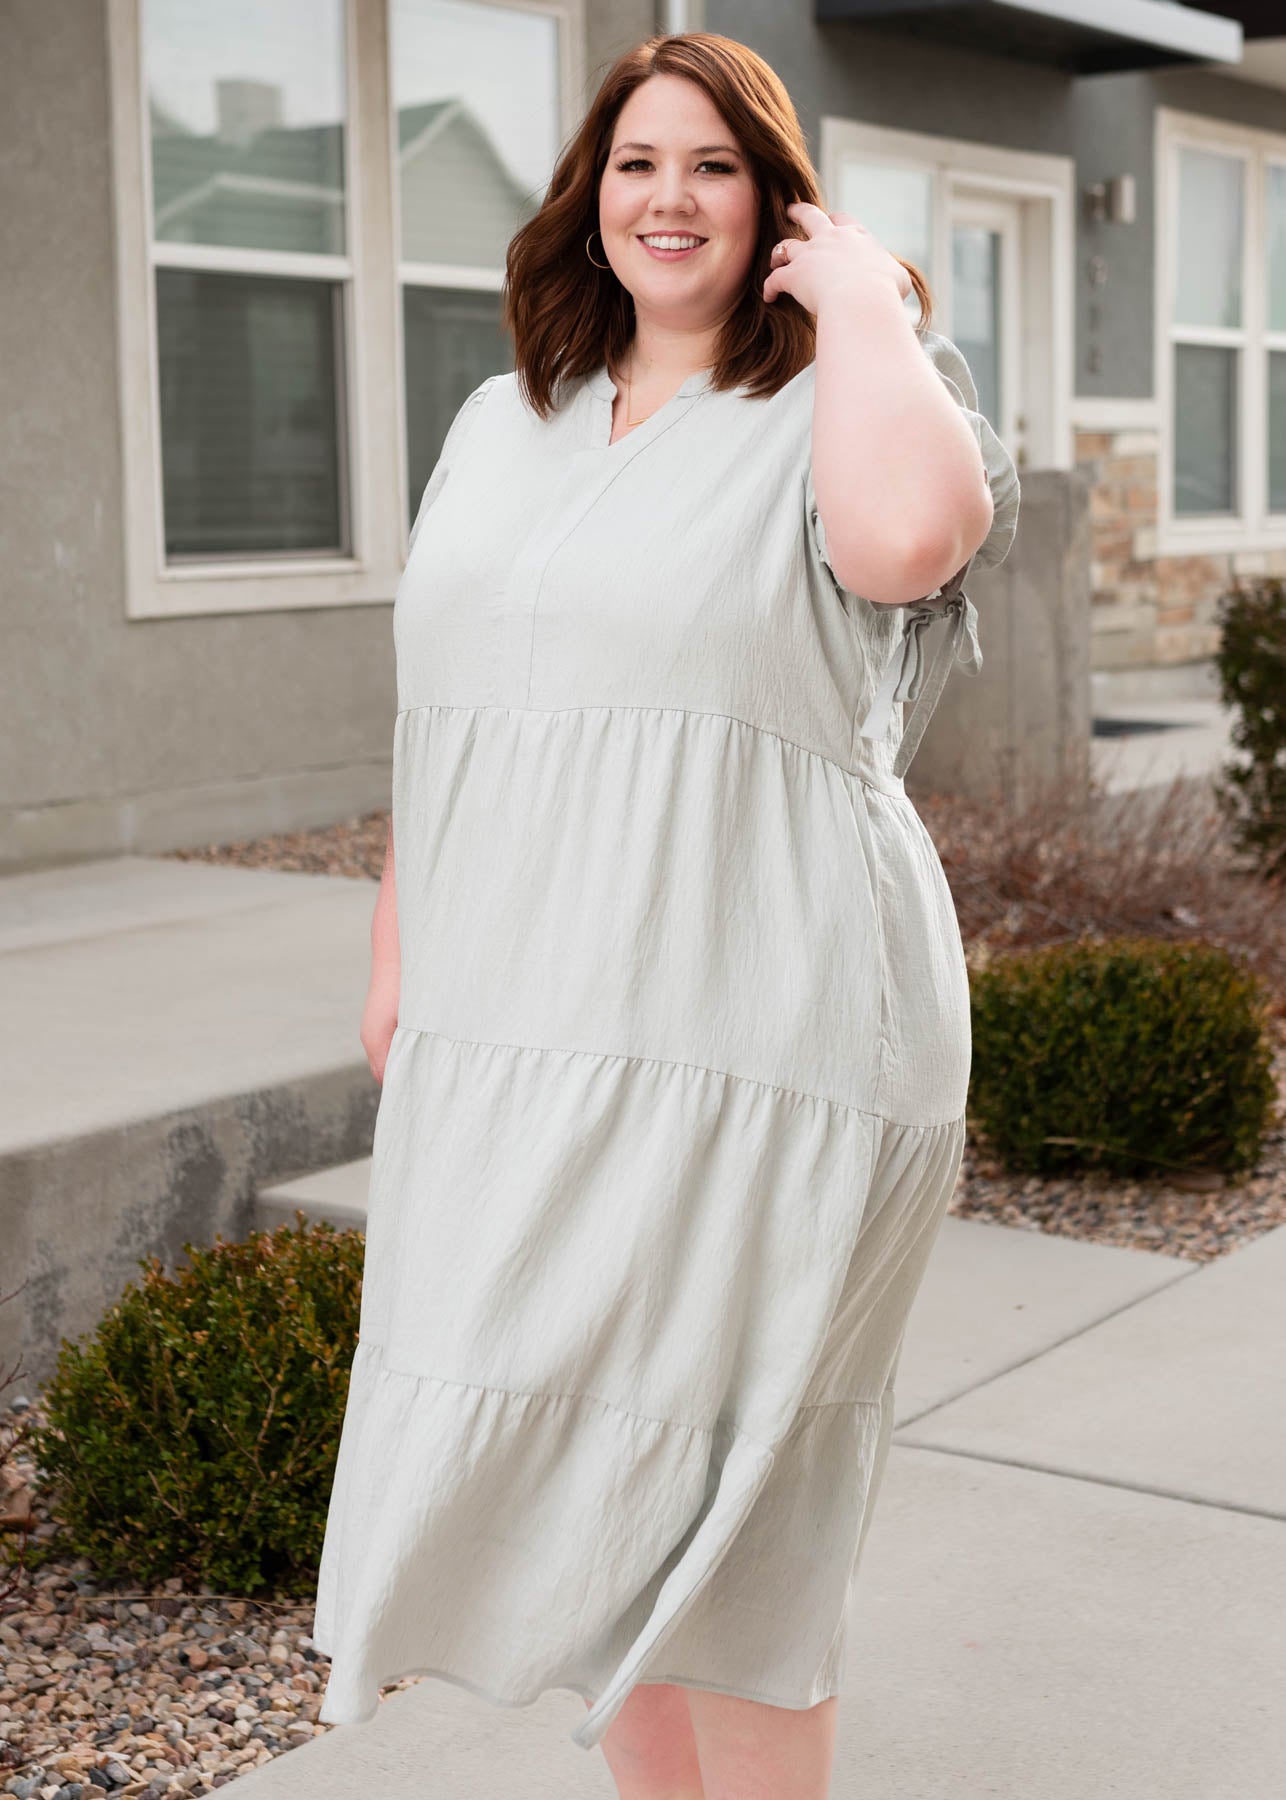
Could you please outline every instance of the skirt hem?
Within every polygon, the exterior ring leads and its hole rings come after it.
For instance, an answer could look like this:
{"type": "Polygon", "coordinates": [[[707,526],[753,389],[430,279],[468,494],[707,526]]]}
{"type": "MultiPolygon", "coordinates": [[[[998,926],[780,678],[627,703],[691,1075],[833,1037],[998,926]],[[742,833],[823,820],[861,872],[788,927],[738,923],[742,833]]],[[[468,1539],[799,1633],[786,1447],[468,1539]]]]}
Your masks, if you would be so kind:
{"type": "MultiPolygon", "coordinates": [[[[569,1680],[557,1680],[544,1685],[529,1694],[498,1691],[461,1674],[439,1666],[417,1666],[386,1676],[381,1686],[412,1678],[437,1680],[467,1692],[489,1704],[511,1710],[527,1709],[548,1693],[568,1692],[576,1694],[592,1707],[600,1694],[585,1684],[569,1680]]],[[[806,1711],[830,1698],[839,1697],[835,1688],[813,1697],[786,1697],[684,1674],[641,1674],[633,1685],[670,1685],[712,1692],[724,1696],[793,1711],[806,1711]]],[[[367,1725],[375,1719],[384,1700],[381,1696],[372,1710],[353,1718],[327,1719],[323,1707],[318,1721],[334,1727],[367,1725]]],[[[571,1733],[573,1740],[586,1749],[595,1747],[571,1733]]],[[[323,1654],[329,1654],[315,1637],[314,1645],[323,1654]]]]}

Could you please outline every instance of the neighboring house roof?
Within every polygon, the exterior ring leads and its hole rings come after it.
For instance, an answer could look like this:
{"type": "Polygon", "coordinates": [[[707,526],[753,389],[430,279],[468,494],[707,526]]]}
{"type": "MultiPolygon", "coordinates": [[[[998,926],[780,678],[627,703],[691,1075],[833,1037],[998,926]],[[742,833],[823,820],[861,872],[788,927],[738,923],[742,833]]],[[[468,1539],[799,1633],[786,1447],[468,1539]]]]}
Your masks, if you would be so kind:
{"type": "MultiPolygon", "coordinates": [[[[341,126],[267,127],[243,143],[220,133],[193,133],[153,103],[152,161],[155,233],[164,240],[343,254],[344,248],[344,132],[341,126]]],[[[491,268],[502,266],[513,227],[534,212],[540,194],[527,191],[507,168],[491,136],[462,97],[453,96],[400,109],[396,121],[403,204],[404,259],[419,262],[444,262],[491,268]]]]}
{"type": "Polygon", "coordinates": [[[535,211],[541,194],[524,189],[503,161],[490,134],[465,102],[456,98],[404,109],[398,120],[403,260],[414,263],[450,263],[486,268],[503,267],[512,231],[535,211]]]}
{"type": "Polygon", "coordinates": [[[282,246],[340,253],[345,248],[340,211],[344,202],[344,131],[336,123],[316,126],[272,126],[241,145],[217,134],[180,131],[153,136],[151,143],[151,191],[157,236],[229,244],[228,230],[234,223],[229,205],[234,195],[269,199],[300,214],[294,234],[311,240],[282,246]]]}
{"type": "Polygon", "coordinates": [[[461,111],[464,104],[456,95],[432,102],[420,103],[400,109],[397,116],[399,154],[404,157],[421,137],[429,137],[451,113],[461,111]]]}

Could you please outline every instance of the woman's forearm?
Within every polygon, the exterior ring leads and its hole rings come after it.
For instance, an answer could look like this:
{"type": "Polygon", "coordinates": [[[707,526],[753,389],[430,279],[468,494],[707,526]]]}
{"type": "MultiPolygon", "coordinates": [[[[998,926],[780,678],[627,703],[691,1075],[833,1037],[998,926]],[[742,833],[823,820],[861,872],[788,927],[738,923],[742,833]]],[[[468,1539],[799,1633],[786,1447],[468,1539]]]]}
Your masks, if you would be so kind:
{"type": "Polygon", "coordinates": [[[396,892],[393,828],[391,815],[387,834],[385,859],[371,923],[372,971],[397,971],[400,963],[396,892]]]}
{"type": "Polygon", "coordinates": [[[828,293],[817,314],[815,386],[812,449],[814,491],[834,571],[845,587],[877,603],[906,604],[936,589],[969,560],[990,529],[993,509],[987,475],[972,428],[924,352],[900,296],[891,283],[870,282],[828,293]]]}

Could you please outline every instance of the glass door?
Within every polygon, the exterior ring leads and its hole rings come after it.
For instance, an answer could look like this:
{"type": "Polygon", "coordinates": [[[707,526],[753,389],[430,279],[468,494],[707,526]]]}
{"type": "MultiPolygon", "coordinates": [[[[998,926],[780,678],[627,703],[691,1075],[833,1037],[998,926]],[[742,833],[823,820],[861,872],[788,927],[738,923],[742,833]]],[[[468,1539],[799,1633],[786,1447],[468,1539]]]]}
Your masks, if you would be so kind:
{"type": "Polygon", "coordinates": [[[966,357],[977,388],[980,409],[1020,465],[1026,460],[1024,442],[1026,422],[1021,383],[1020,233],[1021,219],[1018,202],[954,190],[948,203],[951,258],[950,335],[966,357]]]}

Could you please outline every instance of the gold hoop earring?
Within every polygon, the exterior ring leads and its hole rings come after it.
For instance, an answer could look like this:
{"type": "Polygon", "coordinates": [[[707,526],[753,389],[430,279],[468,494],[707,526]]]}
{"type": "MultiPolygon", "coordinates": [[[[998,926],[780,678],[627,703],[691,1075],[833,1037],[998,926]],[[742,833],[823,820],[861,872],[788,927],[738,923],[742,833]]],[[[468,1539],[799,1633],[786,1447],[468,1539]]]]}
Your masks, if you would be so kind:
{"type": "Polygon", "coordinates": [[[606,269],[611,267],[610,263],[599,263],[593,258],[589,248],[590,242],[595,232],[599,228],[594,228],[586,239],[586,254],[588,258],[595,267],[606,269]]]}

